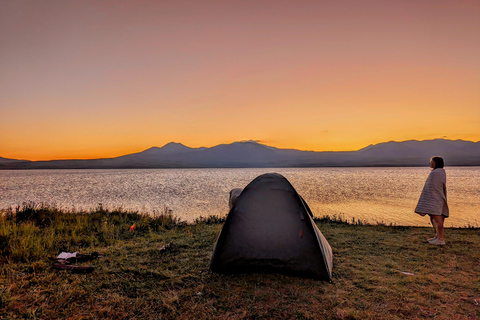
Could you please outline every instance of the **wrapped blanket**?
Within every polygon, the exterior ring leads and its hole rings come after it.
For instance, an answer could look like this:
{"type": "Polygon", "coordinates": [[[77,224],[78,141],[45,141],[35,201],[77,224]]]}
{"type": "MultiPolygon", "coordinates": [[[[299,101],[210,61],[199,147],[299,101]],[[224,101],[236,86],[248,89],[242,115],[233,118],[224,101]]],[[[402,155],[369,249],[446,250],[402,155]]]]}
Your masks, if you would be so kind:
{"type": "Polygon", "coordinates": [[[448,218],[449,214],[449,209],[447,204],[446,181],[446,174],[444,168],[439,168],[432,170],[426,181],[426,182],[415,210],[416,213],[419,213],[433,215],[442,215],[448,218]]]}

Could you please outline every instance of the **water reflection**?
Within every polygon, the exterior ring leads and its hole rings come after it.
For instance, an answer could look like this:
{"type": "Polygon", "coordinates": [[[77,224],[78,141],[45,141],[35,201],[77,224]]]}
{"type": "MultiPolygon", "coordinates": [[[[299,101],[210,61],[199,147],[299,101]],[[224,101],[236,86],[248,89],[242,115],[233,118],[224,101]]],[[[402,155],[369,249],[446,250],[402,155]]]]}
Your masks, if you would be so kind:
{"type": "MultiPolygon", "coordinates": [[[[223,216],[228,213],[228,192],[233,188],[244,187],[258,175],[269,172],[277,172],[285,176],[308,203],[315,216],[332,215],[341,215],[346,219],[363,220],[370,223],[381,222],[389,224],[427,226],[429,220],[412,213],[429,172],[428,168],[283,168],[281,169],[159,169],[117,170],[48,170],[0,171],[0,208],[13,207],[27,201],[49,204],[65,209],[87,210],[97,207],[99,203],[108,209],[120,208],[149,213],[159,213],[168,208],[183,220],[191,221],[200,216],[216,215],[223,216]]],[[[454,167],[446,168],[447,174],[448,199],[452,217],[447,220],[447,226],[480,226],[480,167],[454,167]]]]}

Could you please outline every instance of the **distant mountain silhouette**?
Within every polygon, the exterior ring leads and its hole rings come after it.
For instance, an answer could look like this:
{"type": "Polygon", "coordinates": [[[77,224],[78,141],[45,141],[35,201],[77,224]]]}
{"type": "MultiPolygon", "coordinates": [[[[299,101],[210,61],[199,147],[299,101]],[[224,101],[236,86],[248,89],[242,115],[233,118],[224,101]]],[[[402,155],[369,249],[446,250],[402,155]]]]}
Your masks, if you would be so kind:
{"type": "Polygon", "coordinates": [[[19,160],[6,158],[0,157],[0,163],[8,163],[17,162],[28,161],[26,160],[19,160]]]}
{"type": "Polygon", "coordinates": [[[94,168],[102,169],[107,168],[192,168],[285,167],[382,166],[428,166],[429,158],[436,155],[444,157],[447,166],[480,166],[480,142],[457,140],[436,139],[436,140],[393,142],[389,142],[372,145],[357,151],[339,152],[324,152],[304,151],[292,149],[281,149],[265,145],[252,141],[245,141],[219,145],[209,148],[191,148],[179,143],[169,143],[160,148],[153,147],[143,151],[114,158],[80,160],[26,161],[0,158],[0,169],[64,169],[75,168],[79,169],[94,168]]]}
{"type": "Polygon", "coordinates": [[[434,140],[418,141],[414,140],[399,142],[389,142],[376,145],[372,145],[358,151],[358,159],[363,162],[367,162],[374,165],[385,160],[391,161],[391,165],[428,165],[430,157],[439,155],[444,158],[447,165],[480,165],[480,142],[475,142],[460,140],[454,140],[436,139],[434,140]]]}

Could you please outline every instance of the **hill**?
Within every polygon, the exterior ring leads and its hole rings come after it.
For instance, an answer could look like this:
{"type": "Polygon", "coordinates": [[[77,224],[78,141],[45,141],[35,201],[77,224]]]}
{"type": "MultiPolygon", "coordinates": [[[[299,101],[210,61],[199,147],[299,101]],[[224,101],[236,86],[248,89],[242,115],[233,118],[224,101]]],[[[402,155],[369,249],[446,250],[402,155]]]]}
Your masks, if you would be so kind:
{"type": "Polygon", "coordinates": [[[437,155],[443,156],[447,166],[480,166],[480,142],[457,140],[434,139],[436,140],[394,142],[394,141],[372,145],[357,151],[339,152],[324,152],[304,151],[292,149],[281,149],[265,145],[252,141],[245,141],[219,145],[209,148],[191,148],[179,143],[169,143],[162,147],[153,147],[141,152],[113,158],[82,160],[25,161],[0,158],[0,169],[58,169],[155,168],[223,168],[262,167],[343,167],[372,166],[426,166],[430,157],[437,155]]]}
{"type": "Polygon", "coordinates": [[[18,162],[27,161],[25,160],[19,160],[6,158],[0,157],[0,163],[11,163],[18,162]]]}

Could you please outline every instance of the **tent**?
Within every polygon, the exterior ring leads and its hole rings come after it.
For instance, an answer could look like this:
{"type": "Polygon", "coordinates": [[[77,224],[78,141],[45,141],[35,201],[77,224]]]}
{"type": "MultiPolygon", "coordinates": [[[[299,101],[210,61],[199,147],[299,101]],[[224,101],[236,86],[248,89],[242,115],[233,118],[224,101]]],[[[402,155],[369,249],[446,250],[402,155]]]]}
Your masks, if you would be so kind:
{"type": "Polygon", "coordinates": [[[330,281],[332,274],[332,249],[312,219],[312,214],[308,206],[286,178],[276,173],[267,173],[259,176],[246,186],[238,197],[228,215],[215,245],[210,265],[210,271],[218,273],[234,273],[265,272],[282,273],[317,279],[330,281]]]}

